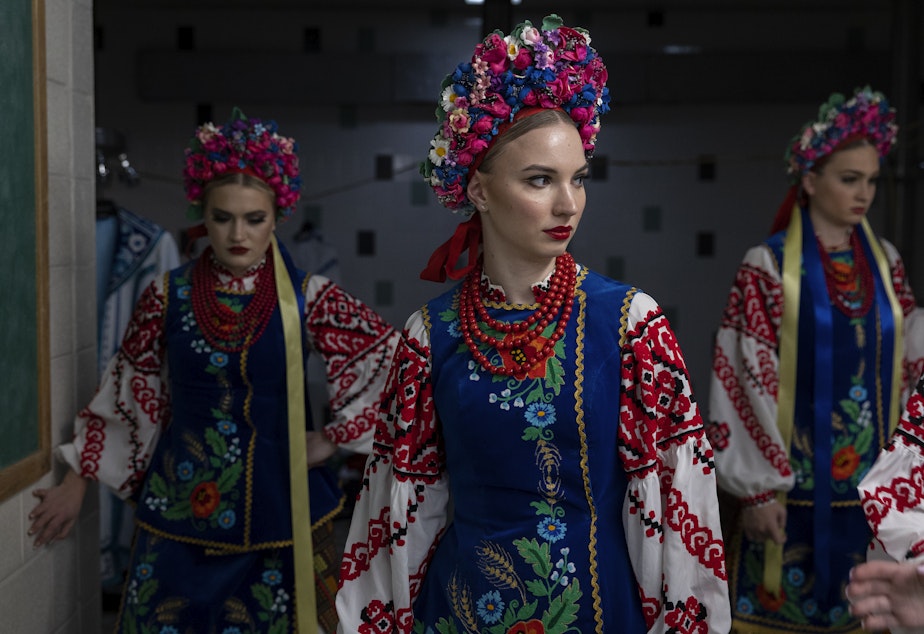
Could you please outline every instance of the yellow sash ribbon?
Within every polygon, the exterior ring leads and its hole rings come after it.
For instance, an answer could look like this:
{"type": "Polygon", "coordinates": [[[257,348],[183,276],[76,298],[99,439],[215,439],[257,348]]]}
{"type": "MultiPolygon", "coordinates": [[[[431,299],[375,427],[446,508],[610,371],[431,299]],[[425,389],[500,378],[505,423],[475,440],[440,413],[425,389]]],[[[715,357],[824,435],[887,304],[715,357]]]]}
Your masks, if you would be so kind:
{"type": "Polygon", "coordinates": [[[306,423],[304,363],[302,340],[303,325],[293,284],[280,252],[278,243],[274,234],[272,241],[276,285],[284,334],[286,371],[289,446],[289,463],[294,566],[295,576],[295,617],[298,634],[309,634],[317,632],[317,616],[313,548],[311,531],[305,427],[306,423]]]}
{"type": "Polygon", "coordinates": [[[889,418],[889,429],[890,435],[895,429],[899,419],[901,408],[900,401],[903,379],[904,341],[903,309],[895,294],[889,261],[879,241],[874,234],[865,217],[861,225],[871,249],[879,275],[888,298],[892,314],[894,331],[893,344],[894,345],[889,418]]]}
{"type": "MultiPolygon", "coordinates": [[[[777,424],[780,432],[783,448],[789,456],[794,419],[798,347],[798,323],[800,306],[802,255],[802,215],[798,204],[794,206],[784,243],[782,272],[783,300],[783,311],[779,350],[779,375],[777,424]]],[[[899,414],[899,402],[902,384],[903,334],[903,313],[894,291],[889,262],[877,238],[864,217],[860,226],[866,237],[871,249],[879,276],[886,291],[894,321],[894,344],[889,421],[890,432],[895,429],[899,414]]],[[[768,593],[779,597],[782,573],[783,545],[767,539],[765,546],[763,584],[768,593]]],[[[785,491],[778,491],[776,498],[778,503],[785,506],[787,495],[785,491]]]]}

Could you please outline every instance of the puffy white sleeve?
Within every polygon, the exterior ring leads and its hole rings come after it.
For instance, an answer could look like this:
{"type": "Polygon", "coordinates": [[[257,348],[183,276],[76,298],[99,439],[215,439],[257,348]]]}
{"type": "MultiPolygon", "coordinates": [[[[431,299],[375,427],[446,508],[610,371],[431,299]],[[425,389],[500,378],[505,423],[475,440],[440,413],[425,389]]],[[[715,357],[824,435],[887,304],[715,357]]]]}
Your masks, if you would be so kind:
{"type": "Polygon", "coordinates": [[[76,415],[74,440],[57,448],[56,455],[83,477],[104,483],[123,499],[130,497],[141,484],[161,430],[170,421],[170,404],[165,357],[164,325],[166,301],[165,275],[153,281],[139,298],[119,349],[110,360],[97,391],[90,403],[76,415]]]}
{"type": "Polygon", "coordinates": [[[388,371],[400,333],[369,307],[323,276],[313,275],[308,277],[305,286],[305,326],[310,346],[319,353],[324,363],[331,418],[325,425],[324,432],[331,441],[346,449],[365,454],[370,453],[388,371]]]}
{"type": "Polygon", "coordinates": [[[907,276],[903,261],[894,246],[884,239],[880,239],[889,263],[894,292],[902,308],[904,345],[902,403],[907,399],[919,376],[924,375],[924,308],[917,306],[916,301],[907,276]]]}
{"type": "Polygon", "coordinates": [[[875,539],[890,557],[896,560],[910,559],[924,555],[924,374],[910,396],[898,427],[891,440],[881,451],[875,463],[858,485],[859,493],[866,517],[875,539]]]}
{"type": "Polygon", "coordinates": [[[338,631],[347,634],[368,630],[409,633],[413,622],[412,604],[418,593],[429,562],[447,524],[449,493],[434,406],[429,337],[423,313],[418,312],[409,319],[392,363],[385,395],[383,415],[376,430],[372,452],[367,460],[361,491],[356,504],[341,566],[340,586],[336,600],[340,623],[338,631]]]}
{"type": "Polygon", "coordinates": [[[720,524],[713,451],[705,436],[703,421],[691,389],[689,375],[678,343],[663,312],[650,296],[638,292],[632,300],[623,350],[619,446],[621,463],[629,477],[623,515],[628,547],[650,633],[689,631],[727,633],[731,624],[723,537],[720,524]]]}
{"type": "Polygon", "coordinates": [[[770,249],[763,244],[749,250],[738,270],[725,307],[715,342],[709,399],[709,439],[716,453],[718,484],[748,505],[769,501],[777,491],[788,491],[794,486],[794,477],[777,423],[779,376],[778,344],[783,308],[783,291],[778,266],[770,249]]]}

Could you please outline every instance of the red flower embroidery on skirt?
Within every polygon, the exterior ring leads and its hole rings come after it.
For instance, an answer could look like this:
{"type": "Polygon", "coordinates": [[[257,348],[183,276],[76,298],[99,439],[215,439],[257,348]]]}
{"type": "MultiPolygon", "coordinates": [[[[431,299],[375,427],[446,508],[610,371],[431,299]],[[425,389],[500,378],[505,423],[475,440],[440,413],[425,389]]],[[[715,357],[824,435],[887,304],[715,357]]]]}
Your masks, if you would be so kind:
{"type": "Polygon", "coordinates": [[[835,480],[844,480],[850,477],[856,470],[860,463],[860,457],[856,452],[854,447],[851,445],[841,449],[834,455],[832,463],[832,475],[835,480]]]}
{"type": "Polygon", "coordinates": [[[218,506],[220,499],[220,493],[215,482],[211,481],[201,483],[195,487],[190,497],[191,506],[193,515],[198,518],[206,518],[210,516],[218,506]]]}
{"type": "Polygon", "coordinates": [[[760,603],[763,608],[769,611],[777,611],[786,603],[786,596],[784,590],[780,588],[779,593],[779,597],[775,597],[767,591],[765,587],[762,584],[757,587],[757,596],[760,603]]]}
{"type": "Polygon", "coordinates": [[[514,624],[508,629],[506,634],[545,634],[544,624],[539,619],[534,619],[527,621],[522,621],[514,624]]]}

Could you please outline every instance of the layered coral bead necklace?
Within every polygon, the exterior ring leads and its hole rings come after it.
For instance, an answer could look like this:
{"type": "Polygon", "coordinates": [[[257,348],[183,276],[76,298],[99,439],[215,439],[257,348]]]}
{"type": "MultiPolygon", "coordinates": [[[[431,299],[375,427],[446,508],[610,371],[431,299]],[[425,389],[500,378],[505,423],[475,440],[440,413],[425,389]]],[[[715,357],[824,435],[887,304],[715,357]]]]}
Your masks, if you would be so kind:
{"type": "Polygon", "coordinates": [[[461,289],[459,300],[460,329],[467,346],[480,366],[492,374],[523,379],[530,370],[553,354],[555,345],[563,335],[571,315],[576,281],[575,261],[568,252],[556,258],[555,269],[550,279],[548,288],[540,299],[538,307],[523,320],[512,322],[506,322],[493,318],[488,314],[482,294],[481,271],[480,267],[469,273],[461,289]],[[513,361],[513,366],[495,365],[482,351],[483,346],[506,352],[521,351],[516,355],[508,355],[522,360],[513,361]],[[543,332],[557,318],[557,324],[552,334],[538,350],[534,345],[543,332]],[[528,356],[522,352],[531,348],[536,351],[528,356]],[[490,335],[492,331],[504,334],[500,338],[490,335]]]}
{"type": "Polygon", "coordinates": [[[854,319],[861,317],[867,313],[872,304],[874,293],[874,284],[871,269],[865,256],[863,247],[855,230],[849,240],[852,252],[853,264],[850,266],[842,262],[835,263],[819,240],[819,246],[826,284],[832,303],[849,318],[854,319]]]}
{"type": "Polygon", "coordinates": [[[204,336],[212,347],[228,353],[240,352],[258,339],[265,330],[277,303],[273,257],[266,258],[256,280],[253,296],[242,310],[235,310],[219,299],[217,289],[222,286],[214,263],[210,246],[199,258],[193,269],[191,299],[194,316],[204,336]]]}

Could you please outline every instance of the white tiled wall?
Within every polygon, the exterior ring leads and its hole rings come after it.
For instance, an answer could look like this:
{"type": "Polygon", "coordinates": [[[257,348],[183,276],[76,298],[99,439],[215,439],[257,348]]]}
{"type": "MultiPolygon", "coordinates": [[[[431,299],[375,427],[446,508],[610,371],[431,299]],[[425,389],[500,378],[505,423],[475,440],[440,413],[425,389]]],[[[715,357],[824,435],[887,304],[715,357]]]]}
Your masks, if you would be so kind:
{"type": "MultiPolygon", "coordinates": [[[[45,0],[45,15],[49,241],[50,355],[52,446],[70,438],[73,414],[95,389],[95,303],[81,299],[94,296],[93,152],[94,126],[92,0],[45,0]]],[[[61,634],[100,631],[100,607],[97,497],[90,488],[79,522],[68,539],[37,551],[32,548],[27,516],[33,506],[32,488],[54,484],[62,475],[58,468],[0,505],[0,631],[12,634],[61,634]]]]}

